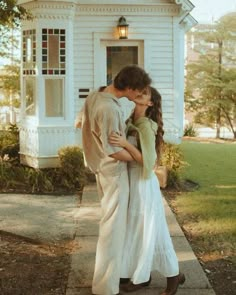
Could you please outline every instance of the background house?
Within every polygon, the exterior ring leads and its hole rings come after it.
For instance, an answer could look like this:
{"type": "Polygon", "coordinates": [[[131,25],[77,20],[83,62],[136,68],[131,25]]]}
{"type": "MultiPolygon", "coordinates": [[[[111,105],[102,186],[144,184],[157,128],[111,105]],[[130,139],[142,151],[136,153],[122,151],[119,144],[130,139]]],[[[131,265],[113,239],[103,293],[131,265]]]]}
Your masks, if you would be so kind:
{"type": "MultiPolygon", "coordinates": [[[[137,64],[145,69],[153,79],[153,86],[158,88],[163,98],[163,107],[165,134],[165,139],[170,142],[179,143],[183,133],[184,67],[184,35],[196,22],[189,13],[194,7],[190,1],[186,0],[115,0],[111,1],[105,0],[97,1],[93,0],[69,1],[40,1],[21,0],[17,2],[31,11],[34,16],[33,21],[25,21],[22,26],[22,105],[20,135],[20,154],[22,163],[35,167],[52,167],[57,165],[57,152],[60,147],[73,144],[80,144],[80,130],[75,130],[74,121],[77,113],[81,108],[88,93],[102,85],[108,85],[120,69],[127,64],[137,64]],[[118,34],[117,25],[119,20],[123,15],[128,25],[128,39],[120,39],[118,34]]],[[[130,103],[124,98],[122,102],[125,116],[129,115],[130,103]]]]}

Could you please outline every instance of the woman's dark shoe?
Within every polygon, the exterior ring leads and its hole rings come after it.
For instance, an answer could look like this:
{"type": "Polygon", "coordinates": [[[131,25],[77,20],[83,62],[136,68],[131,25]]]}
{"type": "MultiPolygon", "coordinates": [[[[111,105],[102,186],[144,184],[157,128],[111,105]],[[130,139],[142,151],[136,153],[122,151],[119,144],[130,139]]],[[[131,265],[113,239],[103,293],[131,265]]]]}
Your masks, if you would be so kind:
{"type": "Polygon", "coordinates": [[[123,285],[121,284],[126,284],[130,282],[130,279],[128,278],[120,278],[120,284],[123,285]]]}
{"type": "Polygon", "coordinates": [[[178,289],[179,285],[183,285],[185,281],[185,275],[183,273],[179,273],[179,275],[172,277],[168,277],[167,280],[167,287],[163,293],[160,294],[163,295],[172,295],[176,294],[176,293],[178,289]]]}
{"type": "Polygon", "coordinates": [[[150,285],[152,277],[151,279],[151,275],[149,279],[147,282],[146,282],[138,284],[134,284],[131,282],[130,282],[126,284],[122,285],[122,290],[126,292],[133,292],[138,290],[144,287],[146,287],[150,285]]]}

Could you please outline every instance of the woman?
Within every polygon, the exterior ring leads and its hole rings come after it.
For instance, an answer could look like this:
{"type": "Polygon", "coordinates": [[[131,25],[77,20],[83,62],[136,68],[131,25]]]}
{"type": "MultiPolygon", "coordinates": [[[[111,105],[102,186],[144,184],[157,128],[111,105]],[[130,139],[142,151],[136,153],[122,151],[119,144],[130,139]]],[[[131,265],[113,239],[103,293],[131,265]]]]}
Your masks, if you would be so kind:
{"type": "Polygon", "coordinates": [[[110,137],[110,143],[114,145],[124,147],[131,154],[135,161],[129,163],[128,167],[130,186],[130,200],[128,212],[128,223],[123,258],[121,276],[123,283],[125,278],[130,278],[129,282],[123,285],[123,289],[127,292],[135,291],[142,287],[149,285],[151,280],[151,271],[156,270],[167,278],[167,287],[161,295],[172,295],[176,294],[179,284],[183,284],[185,280],[184,274],[179,273],[178,261],[173,246],[166,221],[162,197],[158,180],[153,170],[157,156],[159,160],[161,146],[163,139],[163,126],[161,108],[161,97],[158,91],[151,86],[143,96],[135,100],[135,108],[133,113],[127,123],[127,139],[118,134],[112,133],[110,137]]]}

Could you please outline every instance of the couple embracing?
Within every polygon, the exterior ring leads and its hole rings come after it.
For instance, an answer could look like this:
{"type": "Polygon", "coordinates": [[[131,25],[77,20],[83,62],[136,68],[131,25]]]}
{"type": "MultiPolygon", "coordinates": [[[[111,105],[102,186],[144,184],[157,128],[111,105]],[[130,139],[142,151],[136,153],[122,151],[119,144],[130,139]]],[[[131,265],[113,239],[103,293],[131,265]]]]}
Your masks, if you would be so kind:
{"type": "Polygon", "coordinates": [[[87,98],[83,109],[82,134],[84,156],[87,166],[95,173],[98,190],[101,200],[101,216],[96,254],[95,268],[92,286],[92,294],[107,295],[119,294],[120,289],[126,292],[132,292],[149,285],[151,281],[151,271],[156,270],[167,278],[167,285],[162,295],[175,295],[180,284],[184,283],[185,277],[179,270],[178,261],[173,246],[166,221],[162,197],[157,177],[153,171],[156,159],[160,157],[161,145],[163,141],[163,129],[161,105],[161,97],[158,91],[150,86],[151,80],[148,74],[142,69],[137,66],[132,65],[124,68],[117,74],[112,84],[90,94],[87,98]],[[119,102],[120,97],[126,97],[135,103],[135,107],[126,124],[123,119],[119,102]]]}

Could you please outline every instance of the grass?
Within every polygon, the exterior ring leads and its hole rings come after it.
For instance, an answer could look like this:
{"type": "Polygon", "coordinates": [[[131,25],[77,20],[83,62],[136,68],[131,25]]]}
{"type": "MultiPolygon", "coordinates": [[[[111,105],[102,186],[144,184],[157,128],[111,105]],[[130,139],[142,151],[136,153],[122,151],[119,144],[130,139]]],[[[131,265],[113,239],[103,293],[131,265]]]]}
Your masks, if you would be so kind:
{"type": "Polygon", "coordinates": [[[207,255],[220,255],[233,257],[235,255],[236,243],[236,144],[230,143],[216,144],[218,143],[204,143],[185,141],[180,146],[184,159],[189,165],[185,167],[181,173],[181,178],[191,180],[199,184],[199,188],[191,192],[182,192],[175,200],[173,204],[177,213],[177,217],[180,223],[186,231],[188,236],[193,242],[194,249],[198,254],[207,255]]]}

